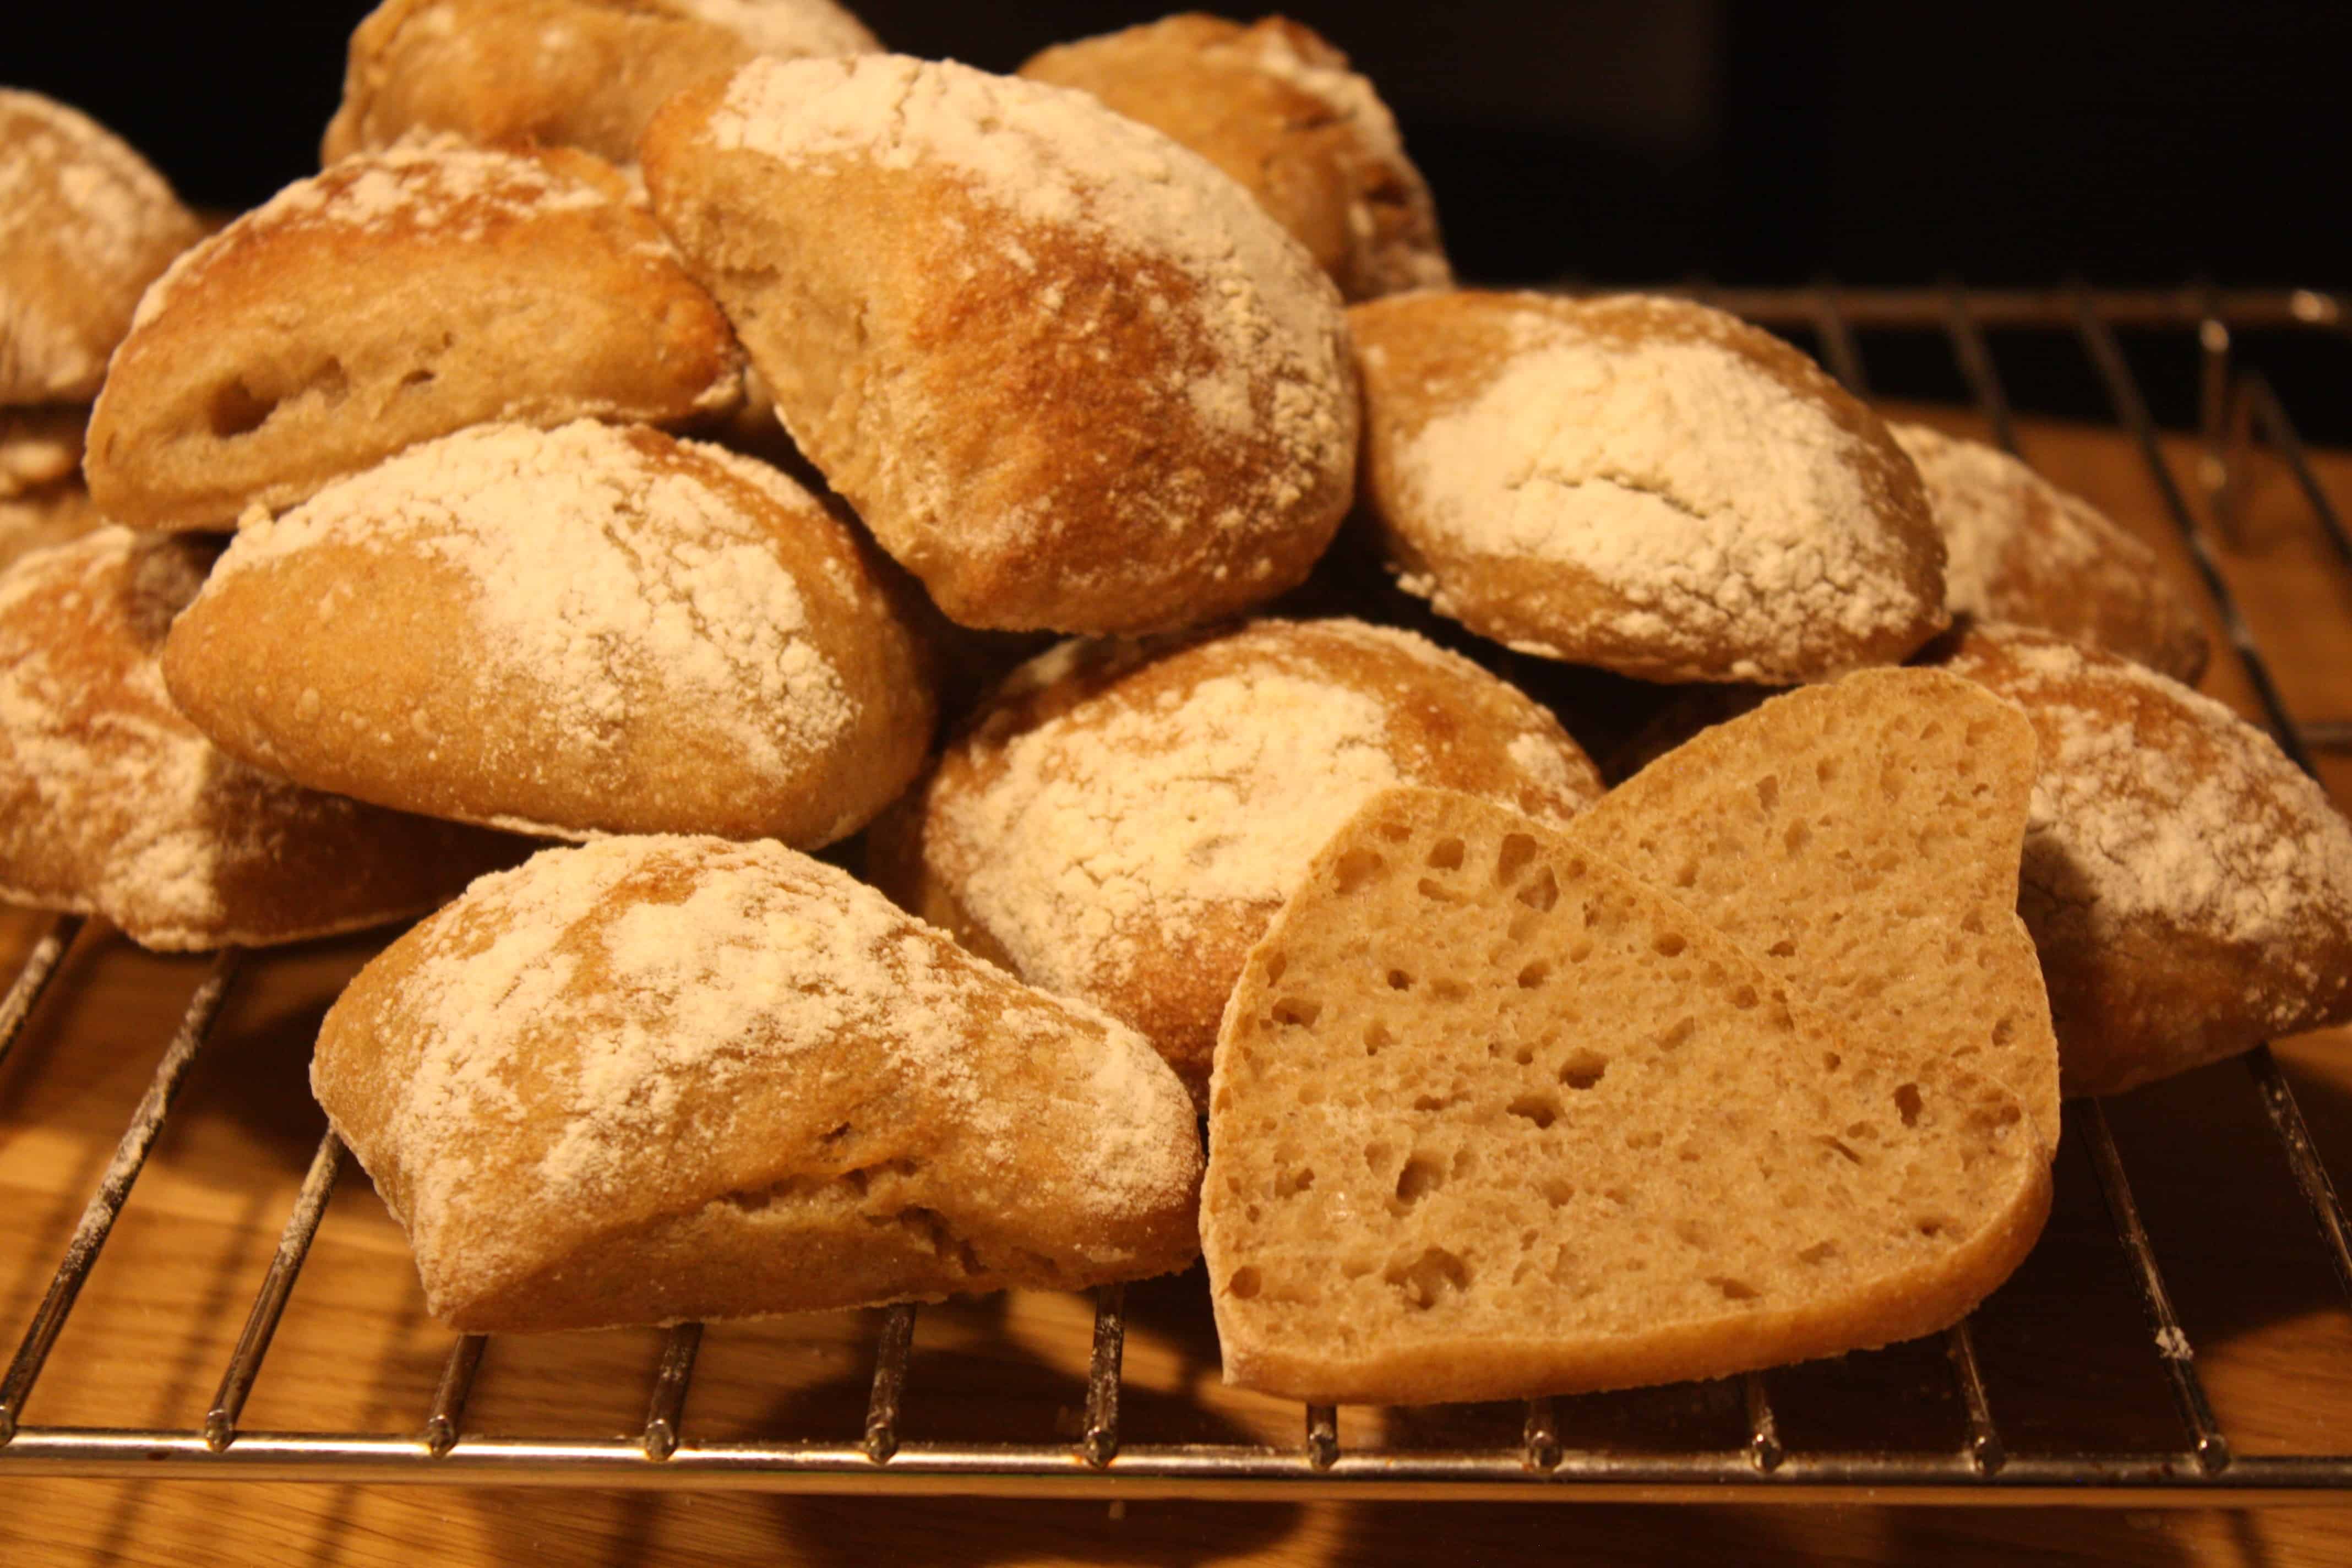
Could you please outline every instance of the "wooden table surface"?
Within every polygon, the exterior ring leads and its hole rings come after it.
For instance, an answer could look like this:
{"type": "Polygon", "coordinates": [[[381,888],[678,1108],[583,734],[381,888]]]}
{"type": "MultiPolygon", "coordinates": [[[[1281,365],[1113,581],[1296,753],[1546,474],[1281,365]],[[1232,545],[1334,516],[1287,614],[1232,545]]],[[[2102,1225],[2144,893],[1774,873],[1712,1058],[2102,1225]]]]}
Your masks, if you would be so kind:
{"type": "MultiPolygon", "coordinates": [[[[29,1479],[0,1468],[0,1564],[483,1564],[530,1562],[1370,1563],[1535,1558],[1601,1563],[2083,1561],[2307,1564],[2352,1563],[2352,1509],[2161,1510],[1851,1506],[1077,1502],[29,1479]]],[[[316,944],[257,962],[236,991],[26,1413],[33,1424],[197,1427],[323,1127],[303,1076],[313,1030],[338,987],[376,945],[364,940],[316,944]]],[[[2228,1062],[2110,1103],[2110,1115],[2226,1433],[2240,1452],[2352,1453],[2352,1324],[2239,1064],[2228,1062]]],[[[0,1354],[15,1345],[204,964],[152,957],[96,930],[85,933],[0,1076],[0,1354]]],[[[2177,1450],[2181,1437],[2081,1148],[2062,1152],[2059,1206],[2042,1247],[1978,1319],[1993,1409],[2014,1452],[2097,1445],[2177,1450]]],[[[356,1170],[342,1181],[246,1415],[248,1429],[418,1429],[451,1337],[425,1319],[402,1236],[356,1170]]],[[[904,1417],[910,1438],[1067,1438],[1084,1385],[1090,1308],[1080,1298],[1025,1294],[924,1310],[904,1417]]],[[[878,1315],[866,1312],[711,1328],[685,1418],[693,1438],[857,1433],[878,1315]]],[[[2305,719],[2352,718],[2352,584],[2325,552],[2289,488],[2273,481],[2256,493],[2245,544],[2226,560],[2294,709],[2305,719]]],[[[1222,1388],[1199,1273],[1132,1289],[1124,1429],[1134,1441],[1298,1436],[1298,1407],[1222,1388]]],[[[494,1340],[467,1417],[467,1431],[613,1436],[641,1422],[657,1334],[494,1340]]],[[[1939,1346],[1931,1341],[1772,1375],[1783,1435],[1795,1449],[1952,1441],[1958,1416],[1939,1346]]],[[[2190,582],[2147,475],[2121,435],[2039,424],[2024,433],[2035,464],[2142,531],[2190,582]]],[[[1561,1405],[1564,1434],[1729,1446],[1742,1434],[1737,1394],[1702,1385],[1561,1405]]],[[[2279,1051],[2333,1170],[2352,1173],[2352,1034],[2291,1041],[2279,1051]]],[[[1515,1411],[1468,1407],[1416,1414],[1343,1411],[1343,1442],[1513,1441],[1515,1411]]],[[[45,919],[0,910],[0,974],[46,926],[45,919]]],[[[2207,689],[2252,712],[2245,679],[2220,637],[2207,689]]],[[[2352,458],[2323,459],[2338,504],[2352,497],[2352,458]]],[[[2338,802],[2352,802],[2352,763],[2326,764],[2338,802]]]]}

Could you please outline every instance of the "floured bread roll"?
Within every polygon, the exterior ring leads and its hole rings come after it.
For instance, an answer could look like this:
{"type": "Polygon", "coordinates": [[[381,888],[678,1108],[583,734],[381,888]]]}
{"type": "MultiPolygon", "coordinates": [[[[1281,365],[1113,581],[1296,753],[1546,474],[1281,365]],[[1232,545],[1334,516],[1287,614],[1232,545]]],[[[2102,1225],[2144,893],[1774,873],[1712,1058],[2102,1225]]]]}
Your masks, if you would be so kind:
{"type": "Polygon", "coordinates": [[[2165,581],[2155,552],[2080,499],[2049,484],[2019,460],[1992,447],[1916,425],[1895,424],[1889,429],[1918,468],[1947,548],[1947,605],[1955,615],[2032,626],[2108,649],[2192,686],[2206,667],[2207,643],[2193,610],[2165,581]]]}
{"type": "Polygon", "coordinates": [[[80,112],[34,93],[0,88],[0,405],[88,400],[100,386],[110,354],[127,331],[142,292],[174,257],[199,237],[201,226],[155,171],[133,150],[80,112]]]}
{"type": "Polygon", "coordinates": [[[698,81],[728,75],[752,58],[845,55],[879,48],[871,33],[832,0],[387,0],[360,23],[351,41],[342,102],[325,133],[321,160],[329,165],[354,153],[385,147],[415,129],[446,130],[478,142],[537,142],[580,147],[616,163],[633,163],[646,121],[668,96],[698,81]]]}
{"type": "Polygon", "coordinates": [[[2218,703],[2126,659],[2027,628],[1982,626],[1960,632],[1942,665],[2023,707],[2041,740],[2041,763],[2024,847],[2021,910],[2039,950],[2059,1040],[2063,1087],[2068,1094],[2107,1094],[2242,1051],[2270,1037],[2352,1019],[2352,830],[2319,786],[2287,760],[2267,735],[2218,703]]]}
{"type": "Polygon", "coordinates": [[[1316,1402],[1427,1403],[1539,1395],[1708,1377],[1889,1342],[1948,1327],[1996,1287],[2027,1254],[2050,1208],[2049,1157],[2015,1096],[1899,1030],[1883,1036],[1809,1008],[1691,910],[1526,817],[1462,795],[1397,790],[1374,799],[1328,844],[1246,964],[1217,1047],[1202,1234],[1227,1381],[1316,1402]]]}
{"type": "Polygon", "coordinates": [[[78,481],[68,481],[21,495],[0,500],[0,568],[5,568],[30,552],[78,538],[100,527],[104,521],[89,500],[85,488],[78,481]]]}
{"type": "Polygon", "coordinates": [[[2058,1051],[2034,944],[2018,914],[2020,855],[2037,774],[2035,731],[2021,713],[1974,683],[1937,670],[1876,668],[1785,695],[1699,733],[1612,790],[1567,828],[1570,841],[1619,863],[1738,941],[1801,1001],[1874,1036],[1903,1038],[2000,1080],[2026,1106],[2043,1145],[2054,1152],[2061,1135],[2058,1051]]]}
{"type": "Polygon", "coordinates": [[[1244,954],[1297,881],[1315,848],[1372,793],[1407,782],[1467,791],[1560,824],[1601,793],[1591,764],[1548,711],[1473,664],[1404,631],[1336,620],[1254,623],[1234,630],[1155,645],[1066,644],[1018,670],[950,747],[931,779],[877,827],[875,850],[879,879],[910,908],[1039,986],[1088,1000],[1143,1031],[1198,1095],[1204,1095],[1217,1025],[1244,954]]]}
{"type": "Polygon", "coordinates": [[[800,447],[953,620],[988,628],[1129,634],[1200,623],[1260,603],[1304,578],[1349,501],[1359,411],[1339,297],[1308,255],[1236,185],[1197,155],[1074,90],[892,56],[783,63],[765,59],[671,101],[647,130],[643,163],[657,216],[729,313],[800,447]]]}
{"type": "Polygon", "coordinates": [[[1348,57],[1309,28],[1276,16],[1246,26],[1194,12],[1045,50],[1019,68],[1023,77],[1088,91],[1118,112],[1163,132],[1239,182],[1311,252],[1350,301],[1453,283],[1428,186],[1405,153],[1393,118],[1370,81],[1349,68],[1348,57]]]}
{"type": "Polygon", "coordinates": [[[0,501],[78,479],[89,409],[74,404],[0,408],[0,501]]]}
{"type": "Polygon", "coordinates": [[[485,151],[443,142],[357,157],[292,186],[186,255],[145,297],[93,413],[86,468],[94,497],[111,518],[147,528],[226,527],[251,506],[279,510],[419,440],[496,419],[550,426],[583,416],[674,424],[728,407],[740,395],[739,358],[730,330],[608,165],[570,150],[485,151]]]}
{"type": "Polygon", "coordinates": [[[184,710],[227,749],[289,778],[406,810],[562,837],[667,830],[774,837],[813,848],[853,831],[902,790],[919,767],[930,738],[934,704],[915,639],[848,529],[782,474],[715,447],[584,421],[547,433],[524,426],[483,426],[416,447],[278,518],[247,523],[169,638],[164,670],[184,710]]]}
{"type": "Polygon", "coordinates": [[[1526,652],[1661,681],[1797,682],[1903,659],[1945,625],[1942,547],[1914,468],[1876,417],[1791,347],[1731,317],[1687,302],[1636,296],[1580,300],[1528,293],[1460,292],[1405,296],[1349,311],[1366,384],[1364,502],[1403,585],[1471,629],[1526,652]]]}
{"type": "Polygon", "coordinates": [[[408,1232],[432,1313],[462,1331],[527,1331],[761,1315],[1024,1287],[1068,1289],[1177,1271],[1194,1258],[1201,1150],[1189,1100],[1144,1041],[1098,1013],[1024,987],[833,868],[771,843],[625,837],[540,855],[519,871],[484,880],[365,968],[324,1020],[311,1074],[317,1098],[408,1232]]]}
{"type": "Polygon", "coordinates": [[[215,748],[171,706],[157,661],[168,624],[200,587],[210,550],[109,526],[76,542],[30,554],[0,575],[0,900],[107,917],[142,945],[164,951],[278,943],[359,928],[420,912],[452,896],[482,871],[515,861],[524,847],[506,837],[389,812],[299,787],[255,771],[215,748]]]}

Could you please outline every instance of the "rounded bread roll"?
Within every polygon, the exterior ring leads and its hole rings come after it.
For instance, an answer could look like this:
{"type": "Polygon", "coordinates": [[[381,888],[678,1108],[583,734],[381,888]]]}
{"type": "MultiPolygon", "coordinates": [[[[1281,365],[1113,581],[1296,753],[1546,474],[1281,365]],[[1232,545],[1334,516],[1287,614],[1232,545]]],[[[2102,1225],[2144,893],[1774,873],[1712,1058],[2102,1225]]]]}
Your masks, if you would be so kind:
{"type": "Polygon", "coordinates": [[[2269,736],[2220,704],[2125,658],[2028,628],[1984,625],[1957,633],[1942,665],[2021,706],[2040,736],[2042,753],[2024,847],[2020,908],[2040,954],[2059,1042],[2063,1087],[2067,1094],[2109,1094],[2244,1050],[2273,1037],[2352,1019],[2352,830],[2318,784],[2287,760],[2269,736]]]}
{"type": "Polygon", "coordinates": [[[1245,187],[1315,258],[1351,301],[1421,288],[1451,287],[1453,280],[1428,186],[1406,155],[1393,118],[1370,81],[1349,69],[1348,58],[1310,28],[1276,16],[1247,26],[1194,12],[1044,50],[1019,68],[1022,77],[1088,91],[1122,115],[1153,127],[1202,155],[1245,187]]]}
{"type": "Polygon", "coordinates": [[[740,354],[718,307],[687,276],[617,171],[585,154],[563,149],[485,151],[443,142],[360,156],[293,185],[184,256],[148,293],[93,412],[86,468],[94,497],[111,518],[148,528],[226,528],[253,506],[278,510],[415,443],[476,424],[506,419],[551,426],[584,416],[675,424],[724,410],[740,395],[740,354]]]}
{"type": "Polygon", "coordinates": [[[0,88],[0,405],[88,400],[100,386],[110,353],[128,329],[142,292],[174,257],[199,237],[201,226],[163,180],[136,152],[79,111],[34,93],[0,88]]]}
{"type": "Polygon", "coordinates": [[[756,56],[793,58],[870,52],[880,45],[854,16],[828,0],[386,0],[359,24],[351,39],[342,101],[325,132],[321,158],[329,165],[357,152],[383,148],[416,129],[448,131],[486,144],[529,141],[578,147],[619,163],[633,163],[646,121],[666,99],[698,81],[726,75],[756,56]]]}
{"type": "Polygon", "coordinates": [[[158,664],[166,626],[199,589],[211,552],[197,543],[104,527],[78,541],[28,554],[0,576],[0,900],[105,917],[143,947],[171,951],[290,942],[416,914],[455,894],[478,874],[519,859],[522,846],[505,837],[397,814],[308,790],[251,769],[215,747],[172,707],[158,664]]]}
{"type": "Polygon", "coordinates": [[[233,752],[289,778],[402,809],[558,837],[682,830],[816,847],[852,832],[903,789],[923,763],[936,710],[917,644],[850,531],[782,475],[718,448],[584,421],[549,433],[520,426],[483,426],[422,446],[238,534],[203,592],[172,630],[164,664],[173,694],[192,718],[233,752]]]}
{"type": "Polygon", "coordinates": [[[1201,1145],[1187,1096],[1143,1040],[1097,1012],[1024,987],[839,871],[773,844],[643,837],[542,853],[519,870],[485,880],[371,962],[326,1016],[311,1071],[314,1093],[410,1236],[431,1312],[461,1331],[533,1331],[801,1311],[1020,1287],[1066,1289],[1181,1270],[1196,1256],[1201,1145]]]}
{"type": "Polygon", "coordinates": [[[1888,428],[1918,468],[1934,516],[1946,542],[1947,606],[1954,615],[2036,627],[2121,655],[2189,685],[2195,685],[2207,662],[2207,642],[2190,605],[2165,581],[2155,552],[2082,500],[2045,481],[2020,460],[1990,447],[1916,425],[1893,424],[1888,428]]]}
{"type": "Polygon", "coordinates": [[[1219,1019],[1243,961],[1326,837],[1373,793],[1402,783],[1458,789],[1559,824],[1601,794],[1591,763],[1549,712],[1475,665],[1406,632],[1343,620],[1269,622],[1155,645],[1066,644],[1019,669],[949,748],[929,781],[882,820],[872,841],[878,879],[905,904],[1034,984],[1099,1005],[1150,1037],[1198,1097],[1204,1096],[1219,1019]]]}
{"type": "Polygon", "coordinates": [[[1303,250],[1235,184],[1198,156],[1076,91],[893,56],[789,63],[763,60],[673,100],[647,131],[643,164],[657,216],[734,322],[799,447],[949,616],[976,627],[1127,634],[1192,625],[1249,607],[1300,582],[1329,541],[1349,500],[1360,409],[1337,291],[1303,250]]]}
{"type": "Polygon", "coordinates": [[[1363,502],[1402,585],[1473,630],[1522,651],[1659,681],[1799,682],[1901,660],[1945,626],[1942,551],[1916,470],[1874,416],[1789,345],[1727,315],[1681,300],[1640,297],[1575,300],[1529,293],[1412,294],[1350,310],[1367,392],[1363,502]]]}

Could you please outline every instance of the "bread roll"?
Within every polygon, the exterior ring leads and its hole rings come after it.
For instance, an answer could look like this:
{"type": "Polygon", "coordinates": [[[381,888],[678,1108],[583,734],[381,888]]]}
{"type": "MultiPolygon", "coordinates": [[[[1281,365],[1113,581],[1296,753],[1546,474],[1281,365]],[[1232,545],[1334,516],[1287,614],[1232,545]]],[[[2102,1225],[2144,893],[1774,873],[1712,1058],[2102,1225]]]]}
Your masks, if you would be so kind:
{"type": "Polygon", "coordinates": [[[736,325],[799,447],[951,618],[977,627],[1127,634],[1199,624],[1258,604],[1302,579],[1334,531],[1349,498],[1359,412],[1338,294],[1297,242],[1208,163],[1082,93],[945,65],[870,55],[846,60],[755,61],[731,79],[681,93],[648,128],[643,160],[656,214],[736,325]]]}
{"type": "Polygon", "coordinates": [[[2154,551],[2082,500],[2051,485],[2016,458],[1979,443],[1945,435],[1924,426],[1895,424],[1888,428],[1917,466],[1947,549],[1947,605],[1955,615],[2032,626],[2105,648],[2193,687],[2206,665],[2207,643],[2193,609],[2167,582],[2154,551]]]}
{"type": "Polygon", "coordinates": [[[68,481],[23,495],[0,500],[0,569],[4,569],[30,552],[78,538],[104,524],[79,481],[68,481]]]}
{"type": "Polygon", "coordinates": [[[1276,16],[1247,26],[1192,12],[1045,50],[1019,68],[1023,77],[1089,92],[1118,112],[1164,132],[1232,176],[1313,254],[1349,301],[1453,283],[1428,186],[1405,153],[1393,118],[1370,81],[1349,69],[1347,56],[1308,27],[1276,16]]]}
{"type": "Polygon", "coordinates": [[[579,147],[619,164],[633,162],[645,123],[663,100],[695,82],[725,75],[759,55],[791,58],[866,52],[879,47],[870,32],[830,0],[386,0],[359,24],[351,41],[342,102],[325,133],[321,160],[330,165],[355,153],[384,148],[415,129],[447,131],[485,144],[528,141],[579,147]]]}
{"type": "Polygon", "coordinates": [[[1218,1021],[1246,952],[1294,886],[1317,846],[1371,793],[1404,782],[1462,789],[1561,823],[1600,794],[1586,757],[1545,710],[1470,663],[1405,632],[1349,621],[1269,622],[1154,645],[1066,644],[1020,669],[949,748],[934,775],[877,829],[877,874],[903,902],[1036,985],[1089,1001],[1140,1029],[1203,1098],[1218,1021]]]}
{"type": "Polygon", "coordinates": [[[1218,1044],[1201,1226],[1227,1381],[1311,1402],[1423,1403],[1528,1396],[1715,1376],[1930,1333],[1959,1319],[2023,1259],[2050,1207],[2049,1157],[2017,1098],[1921,1041],[1815,1013],[1694,913],[1527,817],[1465,796],[1404,790],[1378,796],[1318,852],[1303,885],[1250,954],[1218,1044]]]}
{"type": "Polygon", "coordinates": [[[0,502],[70,480],[78,481],[89,408],[76,405],[0,407],[0,502]]]}
{"type": "Polygon", "coordinates": [[[1569,840],[1621,865],[1742,943],[1796,997],[1873,1037],[1902,1037],[2002,1082],[2027,1107],[2041,1142],[2054,1152],[2060,1136],[2058,1051],[2034,944],[2018,913],[2020,857],[2036,778],[2036,734],[2023,715],[1978,685],[1937,670],[1869,670],[1769,700],[1757,711],[1717,725],[1649,764],[1569,826],[1569,840]]]}
{"type": "Polygon", "coordinates": [[[0,88],[0,405],[89,401],[106,374],[109,356],[126,331],[142,292],[176,254],[197,239],[202,228],[161,177],[135,151],[72,108],[30,92],[0,88]]]}
{"type": "Polygon", "coordinates": [[[170,703],[157,662],[167,626],[199,588],[211,551],[196,544],[105,527],[79,540],[26,555],[0,576],[0,900],[105,917],[142,946],[167,951],[289,942],[415,915],[453,895],[476,875],[520,858],[519,840],[385,811],[304,789],[251,769],[212,746],[170,703]]]}
{"type": "Polygon", "coordinates": [[[2352,830],[2319,785],[2290,763],[2268,736],[2220,704],[2126,659],[2024,627],[1968,627],[1945,652],[1944,667],[2021,706],[2041,738],[2041,761],[2025,841],[2020,909],[2041,956],[2059,1043],[2066,1094],[2110,1094],[2243,1050],[2273,1037],[2352,1020],[2352,830]]]}
{"type": "Polygon", "coordinates": [[[1577,300],[1532,293],[1413,294],[1350,310],[1367,390],[1363,500],[1403,585],[1473,630],[1528,652],[1659,681],[1796,682],[1901,660],[1944,626],[1941,546],[1915,469],[1875,416],[1788,345],[1728,316],[1684,301],[1633,297],[1577,300]]]}
{"type": "Polygon", "coordinates": [[[716,306],[687,276],[618,174],[593,158],[562,149],[487,152],[443,142],[357,157],[292,186],[188,254],[148,294],[92,415],[87,470],[94,497],[111,518],[147,528],[226,528],[253,506],[278,510],[416,442],[479,423],[508,420],[551,426],[583,416],[677,424],[726,408],[740,395],[739,351],[716,306]]]}
{"type": "Polygon", "coordinates": [[[684,830],[819,846],[851,833],[906,786],[928,752],[935,707],[914,638],[850,531],[788,479],[749,459],[653,432],[581,422],[549,433],[520,426],[483,426],[424,445],[238,534],[202,594],[173,629],[163,664],[174,695],[194,721],[236,754],[303,783],[408,810],[559,837],[684,830]]]}
{"type": "Polygon", "coordinates": [[[324,1020],[311,1077],[319,1100],[409,1235],[433,1315],[461,1331],[530,1331],[779,1313],[1022,1287],[1068,1289],[1179,1270],[1193,1258],[1201,1151],[1189,1101],[1145,1042],[1094,1011],[1024,988],[836,870],[770,843],[624,837],[542,854],[514,873],[484,880],[365,968],[324,1020]]]}

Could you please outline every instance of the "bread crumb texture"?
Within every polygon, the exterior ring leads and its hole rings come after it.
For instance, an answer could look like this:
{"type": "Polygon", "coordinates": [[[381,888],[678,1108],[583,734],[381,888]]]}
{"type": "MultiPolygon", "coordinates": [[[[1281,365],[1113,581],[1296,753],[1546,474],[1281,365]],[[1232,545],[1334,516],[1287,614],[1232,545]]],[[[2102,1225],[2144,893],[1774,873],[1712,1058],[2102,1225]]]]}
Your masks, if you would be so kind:
{"type": "Polygon", "coordinates": [[[2016,708],[1975,684],[1937,670],[1868,670],[1771,700],[1667,752],[1604,797],[1569,829],[1574,842],[1618,862],[1734,938],[1801,1000],[1869,1034],[1908,1038],[2004,1082],[2032,1112],[2039,1136],[2054,1151],[2060,1133],[2057,1049],[2035,948],[2017,912],[2020,858],[2037,777],[2035,730],[2016,708]]]}
{"type": "Polygon", "coordinates": [[[750,1226],[732,1244],[771,1249],[795,1225],[921,1246],[896,1280],[865,1281],[874,1299],[1097,1281],[1180,1268],[1190,1258],[1200,1151],[1188,1097],[1144,1041],[1096,1012],[1023,988],[837,870],[772,844],[641,837],[543,853],[516,872],[486,879],[370,965],[327,1019],[312,1078],[319,1096],[409,1230],[434,1310],[454,1321],[546,1328],[855,1304],[860,1274],[799,1278],[782,1298],[727,1301],[702,1270],[617,1287],[630,1311],[593,1281],[634,1276],[628,1245],[716,1208],[750,1226]]]}
{"type": "Polygon", "coordinates": [[[2352,1016],[2352,830],[2319,785],[2289,761],[2269,736],[2214,700],[2121,658],[2022,627],[1986,625],[1964,632],[1943,666],[2020,704],[2041,737],[2041,760],[2024,847],[2021,909],[2040,950],[2060,1031],[2068,1092],[2109,1092],[2245,1048],[2271,1036],[2327,1025],[2352,1016]]]}
{"type": "Polygon", "coordinates": [[[2047,1156],[2015,1096],[1913,1041],[1837,1030],[1695,915],[1536,822],[1464,796],[1401,790],[1376,798],[1331,841],[1248,963],[1219,1038],[1202,1225],[1227,1379],[1307,1400],[1407,1403],[1501,1398],[1710,1376],[1931,1332],[1959,1317],[2023,1258],[2048,1209],[2047,1156]]]}
{"type": "Polygon", "coordinates": [[[35,93],[0,88],[0,405],[88,398],[96,390],[142,289],[201,231],[163,179],[131,147],[79,111],[35,93]]]}
{"type": "Polygon", "coordinates": [[[1914,469],[1871,416],[1801,355],[1760,331],[1685,301],[1632,297],[1575,301],[1539,295],[1414,295],[1351,310],[1366,374],[1373,449],[1370,499],[1398,552],[1402,584],[1449,616],[1525,651],[1664,679],[1797,680],[1901,658],[1943,625],[1940,553],[1914,469]]]}

